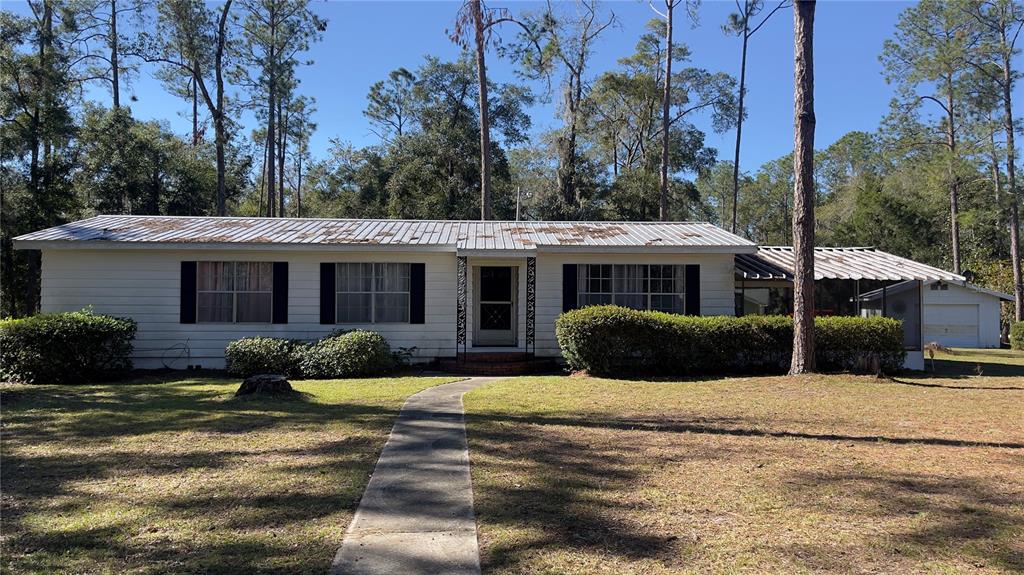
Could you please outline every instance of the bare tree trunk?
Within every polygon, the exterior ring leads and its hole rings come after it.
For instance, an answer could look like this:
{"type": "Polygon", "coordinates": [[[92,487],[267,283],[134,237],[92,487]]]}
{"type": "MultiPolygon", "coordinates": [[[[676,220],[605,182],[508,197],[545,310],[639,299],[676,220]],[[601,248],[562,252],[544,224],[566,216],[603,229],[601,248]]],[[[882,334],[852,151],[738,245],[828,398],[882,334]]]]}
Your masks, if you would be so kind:
{"type": "Polygon", "coordinates": [[[195,150],[198,146],[199,137],[198,128],[198,83],[194,76],[191,81],[192,111],[192,136],[193,158],[195,155],[195,150]]]}
{"type": "MultiPolygon", "coordinates": [[[[269,80],[268,103],[267,146],[267,198],[268,202],[266,216],[273,218],[276,214],[276,196],[275,192],[276,182],[276,102],[277,96],[276,73],[271,62],[272,69],[269,80]]],[[[271,48],[271,60],[273,60],[273,48],[271,48]]]]}
{"type": "Polygon", "coordinates": [[[669,184],[669,154],[670,136],[669,132],[670,122],[671,84],[673,41],[673,17],[675,0],[666,0],[666,60],[662,102],[662,141],[660,174],[659,219],[663,221],[669,221],[669,196],[668,192],[669,184]]]}
{"type": "MultiPolygon", "coordinates": [[[[295,191],[296,209],[296,217],[301,218],[302,216],[301,192],[302,180],[302,154],[300,153],[297,158],[297,183],[295,191]]],[[[301,153],[301,145],[299,150],[301,153]]]]}
{"type": "Polygon", "coordinates": [[[793,285],[794,289],[794,342],[790,374],[810,373],[815,370],[814,303],[814,255],[815,233],[814,209],[815,199],[813,172],[815,119],[813,91],[813,26],[815,7],[815,0],[797,0],[794,4],[795,92],[795,121],[794,166],[795,177],[793,233],[794,269],[793,285]]]}
{"type": "Polygon", "coordinates": [[[215,73],[217,105],[214,111],[214,118],[217,176],[217,216],[226,216],[226,172],[225,149],[227,138],[224,124],[225,104],[223,73],[223,57],[226,41],[228,14],[233,0],[227,0],[222,9],[218,30],[218,41],[215,56],[215,73]]]}
{"type": "MultiPolygon", "coordinates": [[[[735,150],[734,155],[733,178],[732,211],[731,232],[735,234],[737,230],[737,222],[739,185],[738,181],[740,169],[740,157],[741,139],[744,109],[745,89],[745,71],[749,36],[747,30],[750,22],[746,22],[747,15],[744,15],[745,21],[743,35],[740,77],[738,103],[738,109],[735,150]]],[[[745,9],[749,14],[749,10],[745,5],[745,9]]]]}
{"type": "Polygon", "coordinates": [[[117,0],[110,0],[111,9],[109,37],[111,74],[113,109],[117,111],[120,107],[119,82],[119,62],[118,57],[119,47],[118,45],[119,41],[117,29],[117,0]]]}
{"type": "MultiPolygon", "coordinates": [[[[1011,56],[1009,51],[1004,48],[1003,75],[1003,92],[1007,154],[1007,164],[1010,204],[1010,246],[1014,287],[1014,315],[1015,321],[1024,321],[1024,284],[1022,278],[1020,246],[1019,197],[1016,185],[1014,124],[1012,106],[1011,86],[1012,86],[1011,56]]],[[[1003,38],[1003,43],[1006,44],[1005,31],[1004,27],[1003,38]]]]}
{"type": "Polygon", "coordinates": [[[285,217],[285,166],[287,138],[288,121],[284,111],[283,101],[284,97],[278,99],[278,115],[282,125],[281,125],[279,137],[280,138],[278,156],[279,175],[278,216],[285,217]]]}
{"type": "Polygon", "coordinates": [[[481,220],[488,220],[493,218],[492,209],[491,174],[489,107],[485,55],[485,30],[483,18],[483,8],[481,0],[473,0],[472,7],[475,29],[476,59],[478,80],[480,128],[481,194],[481,220]]]}
{"type": "Polygon", "coordinates": [[[949,181],[951,235],[953,266],[954,273],[960,274],[962,270],[961,264],[960,241],[958,214],[958,192],[959,184],[955,169],[956,155],[955,119],[952,81],[947,78],[947,115],[948,121],[947,134],[947,146],[950,152],[947,168],[947,174],[949,181]]]}

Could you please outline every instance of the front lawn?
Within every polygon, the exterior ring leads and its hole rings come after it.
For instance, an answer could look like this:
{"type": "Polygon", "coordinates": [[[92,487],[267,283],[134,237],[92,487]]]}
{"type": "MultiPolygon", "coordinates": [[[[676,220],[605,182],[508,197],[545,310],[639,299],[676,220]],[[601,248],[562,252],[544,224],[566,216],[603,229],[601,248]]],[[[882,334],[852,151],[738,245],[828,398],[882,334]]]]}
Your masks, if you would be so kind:
{"type": "Polygon", "coordinates": [[[0,573],[326,573],[400,406],[409,394],[456,378],[402,378],[293,382],[294,387],[307,395],[302,400],[232,399],[239,380],[185,379],[155,383],[75,386],[2,386],[2,541],[0,573]]]}
{"type": "Polygon", "coordinates": [[[722,378],[676,382],[640,382],[572,377],[513,378],[472,391],[465,399],[484,572],[488,574],[875,573],[1007,573],[1024,571],[1024,368],[1019,354],[960,351],[939,361],[939,373],[885,380],[852,376],[722,378]],[[996,374],[976,376],[978,366],[996,374]]]}

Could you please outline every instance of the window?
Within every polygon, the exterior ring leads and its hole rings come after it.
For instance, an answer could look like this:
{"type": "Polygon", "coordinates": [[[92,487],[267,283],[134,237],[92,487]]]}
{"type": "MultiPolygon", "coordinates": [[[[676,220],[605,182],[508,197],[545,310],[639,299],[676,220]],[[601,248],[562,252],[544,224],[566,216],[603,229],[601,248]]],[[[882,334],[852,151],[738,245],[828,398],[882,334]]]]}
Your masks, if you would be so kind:
{"type": "Polygon", "coordinates": [[[197,298],[198,308],[197,321],[204,323],[270,323],[272,319],[273,262],[215,262],[203,261],[198,263],[197,272],[197,298]]]}
{"type": "Polygon", "coordinates": [[[410,263],[337,263],[336,268],[337,323],[408,323],[410,319],[410,263]]]}
{"type": "Polygon", "coordinates": [[[632,265],[585,264],[581,266],[582,270],[578,282],[579,306],[613,304],[643,310],[654,310],[680,314],[684,313],[685,275],[685,267],[680,265],[632,265]]]}

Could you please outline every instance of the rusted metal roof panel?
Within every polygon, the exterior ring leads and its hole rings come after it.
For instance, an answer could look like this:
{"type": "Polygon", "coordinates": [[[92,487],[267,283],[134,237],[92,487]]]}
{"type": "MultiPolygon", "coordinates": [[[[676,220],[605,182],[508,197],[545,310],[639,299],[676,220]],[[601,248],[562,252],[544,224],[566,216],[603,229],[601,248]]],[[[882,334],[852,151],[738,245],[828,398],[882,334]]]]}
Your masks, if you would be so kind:
{"type": "MultiPolygon", "coordinates": [[[[965,282],[965,277],[941,269],[869,247],[823,247],[815,249],[815,279],[881,280],[886,281],[917,280],[936,280],[965,282]]],[[[743,273],[749,268],[752,273],[758,273],[757,269],[771,269],[782,270],[792,278],[794,267],[794,259],[793,248],[786,246],[759,247],[756,254],[737,256],[737,273],[743,273]],[[742,269],[740,262],[741,257],[745,260],[742,269]]],[[[744,279],[780,279],[782,278],[750,275],[744,279]]]]}
{"type": "Polygon", "coordinates": [[[528,251],[543,247],[562,247],[577,246],[631,248],[657,247],[676,248],[735,248],[739,251],[749,251],[753,243],[711,224],[699,222],[552,222],[309,219],[230,217],[187,217],[102,215],[20,236],[14,239],[27,248],[34,242],[96,242],[129,243],[342,245],[430,246],[475,251],[528,251]]]}

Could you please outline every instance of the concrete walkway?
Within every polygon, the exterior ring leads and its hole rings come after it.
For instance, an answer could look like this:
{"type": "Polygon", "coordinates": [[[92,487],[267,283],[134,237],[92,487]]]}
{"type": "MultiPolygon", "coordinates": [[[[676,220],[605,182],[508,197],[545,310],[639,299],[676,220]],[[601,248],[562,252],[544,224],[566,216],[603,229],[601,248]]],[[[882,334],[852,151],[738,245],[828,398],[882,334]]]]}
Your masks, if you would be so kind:
{"type": "Polygon", "coordinates": [[[467,391],[500,378],[478,377],[427,389],[410,397],[404,405],[378,461],[341,546],[334,558],[330,573],[334,575],[406,575],[427,574],[480,575],[480,566],[462,396],[467,391]]]}

